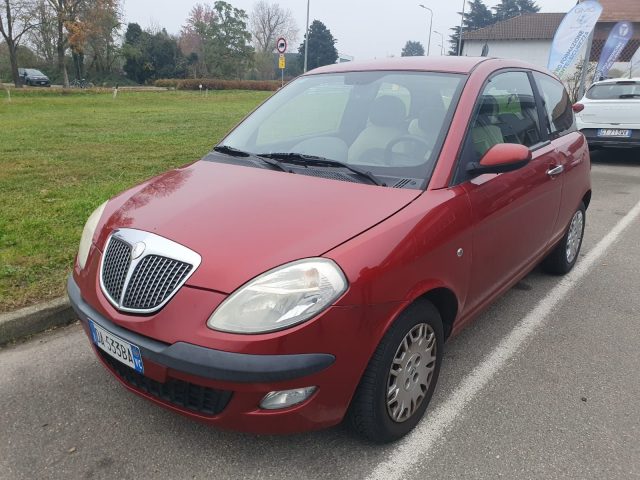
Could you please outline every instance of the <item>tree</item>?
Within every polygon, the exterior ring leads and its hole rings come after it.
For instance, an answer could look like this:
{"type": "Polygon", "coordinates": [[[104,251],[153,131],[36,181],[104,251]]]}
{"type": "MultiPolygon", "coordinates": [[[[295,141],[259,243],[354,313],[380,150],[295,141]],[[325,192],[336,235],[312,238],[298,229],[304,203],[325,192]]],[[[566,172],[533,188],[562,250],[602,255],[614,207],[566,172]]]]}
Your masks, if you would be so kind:
{"type": "Polygon", "coordinates": [[[133,23],[128,25],[125,35],[125,42],[123,46],[123,54],[125,58],[124,69],[128,78],[137,82],[143,84],[153,79],[182,77],[185,73],[187,62],[179,48],[177,39],[169,35],[164,29],[154,33],[143,31],[138,24],[133,23]]]}
{"type": "MultiPolygon", "coordinates": [[[[309,42],[308,55],[308,70],[331,64],[336,63],[338,56],[338,52],[335,46],[337,41],[333,36],[328,28],[321,21],[314,20],[310,27],[308,35],[309,42]]],[[[307,39],[305,39],[298,49],[301,66],[304,64],[304,56],[306,43],[307,39]]]]}
{"type": "Polygon", "coordinates": [[[85,0],[47,0],[55,15],[56,27],[56,37],[55,41],[56,45],[57,60],[58,68],[63,77],[63,83],[64,87],[69,87],[69,79],[65,61],[65,55],[68,45],[68,38],[65,31],[66,22],[73,22],[77,15],[79,9],[85,0]]]}
{"type": "Polygon", "coordinates": [[[121,15],[119,7],[119,0],[101,0],[93,2],[84,10],[82,20],[86,26],[86,34],[83,47],[84,54],[90,61],[88,67],[90,71],[99,76],[107,75],[111,72],[119,54],[119,50],[116,43],[121,26],[121,15]]]}
{"type": "Polygon", "coordinates": [[[298,29],[292,12],[288,9],[283,9],[278,3],[272,4],[264,0],[260,0],[254,7],[250,17],[250,26],[254,44],[257,52],[270,54],[275,50],[277,38],[282,35],[290,44],[294,44],[298,39],[298,29]]]}
{"type": "Polygon", "coordinates": [[[36,19],[36,27],[31,30],[28,35],[28,42],[35,52],[37,56],[41,58],[49,67],[53,66],[55,62],[56,50],[55,40],[56,34],[56,28],[55,15],[50,6],[47,0],[37,0],[35,9],[36,19]]]}
{"type": "Polygon", "coordinates": [[[466,30],[475,30],[489,26],[496,22],[496,20],[490,9],[486,6],[482,0],[471,0],[467,5],[469,10],[465,12],[463,23],[466,30]]]}
{"type": "Polygon", "coordinates": [[[501,3],[494,7],[495,14],[494,17],[496,21],[502,21],[520,15],[528,13],[537,13],[540,9],[533,0],[501,0],[501,3]]]}
{"type": "Polygon", "coordinates": [[[37,25],[36,21],[37,17],[34,2],[27,0],[2,0],[0,14],[0,33],[7,44],[11,68],[12,79],[16,87],[22,86],[18,71],[18,48],[24,36],[37,25]]]}
{"type": "MultiPolygon", "coordinates": [[[[463,23],[464,29],[465,31],[474,30],[492,25],[496,22],[496,18],[482,0],[473,0],[468,3],[468,10],[464,12],[463,23]]],[[[458,49],[460,26],[449,29],[454,32],[450,37],[450,43],[451,47],[449,55],[458,55],[458,49]]],[[[460,11],[459,15],[463,15],[460,11]]]]}
{"type": "Polygon", "coordinates": [[[423,46],[420,42],[416,41],[407,41],[401,53],[401,57],[420,56],[425,56],[425,50],[423,46]]]}
{"type": "Polygon", "coordinates": [[[189,66],[194,78],[198,76],[205,76],[208,72],[207,65],[205,59],[205,42],[204,33],[208,25],[215,21],[216,13],[210,5],[196,4],[192,9],[182,28],[178,42],[182,52],[188,59],[189,66]]]}
{"type": "Polygon", "coordinates": [[[227,2],[219,0],[214,3],[215,19],[202,27],[202,35],[205,40],[205,60],[211,73],[220,78],[241,78],[250,66],[254,50],[249,44],[251,36],[247,28],[248,16],[244,10],[235,8],[227,2]]]}

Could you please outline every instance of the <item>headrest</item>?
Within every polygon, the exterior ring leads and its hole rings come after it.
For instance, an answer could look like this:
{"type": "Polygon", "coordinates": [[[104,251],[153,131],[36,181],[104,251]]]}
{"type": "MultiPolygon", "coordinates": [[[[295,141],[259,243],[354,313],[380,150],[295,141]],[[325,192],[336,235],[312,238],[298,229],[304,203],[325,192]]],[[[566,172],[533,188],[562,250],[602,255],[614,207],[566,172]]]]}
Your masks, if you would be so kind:
{"type": "Polygon", "coordinates": [[[440,93],[433,92],[429,92],[424,99],[423,107],[419,114],[418,120],[418,124],[423,133],[433,128],[440,129],[443,121],[446,115],[446,111],[442,97],[440,93]]]}
{"type": "Polygon", "coordinates": [[[494,116],[498,114],[499,110],[499,106],[497,100],[491,95],[482,95],[482,102],[480,108],[479,115],[494,116]]]}
{"type": "Polygon", "coordinates": [[[374,125],[382,127],[401,127],[406,118],[406,108],[404,103],[397,97],[387,95],[377,98],[371,108],[369,118],[370,122],[374,125]]]}

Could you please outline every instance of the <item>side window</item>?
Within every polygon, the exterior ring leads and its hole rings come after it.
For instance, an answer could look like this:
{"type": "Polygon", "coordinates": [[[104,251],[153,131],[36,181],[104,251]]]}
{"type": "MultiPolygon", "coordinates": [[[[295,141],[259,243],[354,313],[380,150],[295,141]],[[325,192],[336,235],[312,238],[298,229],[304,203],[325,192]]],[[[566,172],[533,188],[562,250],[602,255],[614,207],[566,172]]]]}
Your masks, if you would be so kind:
{"type": "Polygon", "coordinates": [[[505,72],[491,78],[479,98],[474,116],[472,120],[470,133],[473,146],[473,155],[467,154],[465,158],[476,157],[472,161],[478,161],[492,146],[502,143],[515,143],[531,147],[541,142],[541,137],[539,120],[534,93],[527,72],[505,72]]]}
{"type": "Polygon", "coordinates": [[[541,73],[535,72],[534,77],[538,86],[545,108],[544,116],[548,118],[549,123],[548,127],[548,133],[552,138],[556,138],[570,131],[574,131],[574,115],[571,102],[568,93],[562,84],[550,76],[541,73]]]}

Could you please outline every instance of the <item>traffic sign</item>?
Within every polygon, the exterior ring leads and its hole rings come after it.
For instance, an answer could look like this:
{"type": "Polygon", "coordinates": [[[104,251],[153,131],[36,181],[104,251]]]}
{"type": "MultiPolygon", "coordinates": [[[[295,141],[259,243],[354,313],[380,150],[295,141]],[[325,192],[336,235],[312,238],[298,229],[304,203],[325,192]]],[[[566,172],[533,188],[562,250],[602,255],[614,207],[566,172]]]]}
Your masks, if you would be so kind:
{"type": "Polygon", "coordinates": [[[284,70],[286,67],[286,59],[285,55],[281,53],[279,57],[279,69],[284,70]]]}
{"type": "Polygon", "coordinates": [[[287,49],[287,42],[285,38],[283,37],[279,37],[276,44],[277,48],[277,51],[281,54],[282,54],[286,53],[287,49]]]}

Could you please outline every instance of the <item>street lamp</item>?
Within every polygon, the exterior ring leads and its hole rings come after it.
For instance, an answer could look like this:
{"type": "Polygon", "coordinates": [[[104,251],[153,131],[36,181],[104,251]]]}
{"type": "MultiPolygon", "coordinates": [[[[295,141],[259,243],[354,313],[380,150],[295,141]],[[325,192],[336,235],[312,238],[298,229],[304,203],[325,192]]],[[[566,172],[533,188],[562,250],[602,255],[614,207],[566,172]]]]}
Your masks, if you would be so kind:
{"type": "Polygon", "coordinates": [[[308,72],[307,71],[308,65],[308,56],[309,34],[309,20],[310,4],[310,0],[308,0],[307,3],[307,9],[305,41],[304,64],[304,73],[308,72]]]}
{"type": "Polygon", "coordinates": [[[458,47],[458,51],[457,55],[461,57],[462,51],[462,38],[464,22],[465,9],[466,5],[466,0],[463,0],[462,14],[461,19],[459,36],[458,47]]]}
{"type": "Polygon", "coordinates": [[[430,12],[430,17],[429,32],[428,41],[427,56],[431,55],[430,54],[430,49],[432,32],[433,14],[433,10],[430,8],[422,4],[418,6],[430,12]]]}
{"type": "Polygon", "coordinates": [[[440,35],[441,37],[441,45],[440,43],[441,51],[441,56],[445,55],[444,54],[444,35],[438,31],[434,31],[434,33],[440,35]]]}

